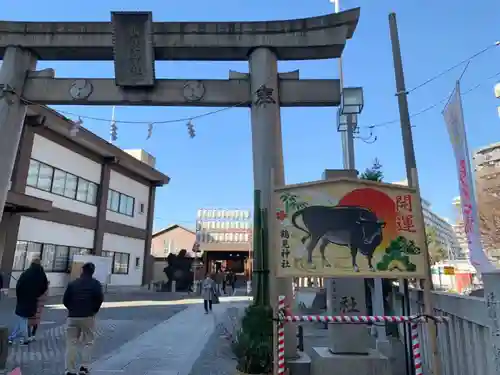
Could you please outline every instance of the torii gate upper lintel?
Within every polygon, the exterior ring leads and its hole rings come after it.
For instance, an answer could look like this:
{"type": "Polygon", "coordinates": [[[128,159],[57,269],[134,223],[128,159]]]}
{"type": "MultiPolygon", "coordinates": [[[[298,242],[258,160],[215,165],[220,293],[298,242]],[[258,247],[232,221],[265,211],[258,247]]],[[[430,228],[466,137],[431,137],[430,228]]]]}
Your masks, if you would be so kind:
{"type": "Polygon", "coordinates": [[[310,18],[276,21],[240,22],[152,22],[152,12],[112,12],[112,22],[22,22],[0,21],[0,58],[3,58],[7,46],[22,46],[35,52],[39,60],[75,61],[110,61],[114,59],[114,35],[123,37],[129,42],[138,37],[149,40],[154,51],[154,60],[246,61],[252,48],[264,46],[273,48],[279,60],[302,60],[336,58],[340,57],[347,40],[352,37],[358,23],[360,8],[355,8],[347,11],[310,18]]]}

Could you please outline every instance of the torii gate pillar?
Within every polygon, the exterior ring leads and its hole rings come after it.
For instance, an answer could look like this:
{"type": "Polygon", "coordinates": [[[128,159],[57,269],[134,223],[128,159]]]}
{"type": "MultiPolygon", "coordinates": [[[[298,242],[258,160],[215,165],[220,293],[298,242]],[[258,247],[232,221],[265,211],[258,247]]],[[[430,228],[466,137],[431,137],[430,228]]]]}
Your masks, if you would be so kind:
{"type": "Polygon", "coordinates": [[[8,47],[3,58],[3,63],[0,69],[0,222],[2,218],[18,149],[23,129],[27,106],[21,99],[21,97],[28,74],[35,69],[37,60],[33,53],[26,49],[19,47],[8,47]]]}
{"type": "MultiPolygon", "coordinates": [[[[277,57],[274,52],[267,48],[257,48],[251,52],[249,59],[250,87],[252,93],[251,116],[254,188],[261,191],[261,200],[262,208],[266,208],[268,213],[268,223],[275,223],[272,201],[274,186],[284,186],[285,180],[280,109],[278,68],[277,57]]],[[[268,242],[270,271],[269,276],[271,303],[277,300],[278,295],[285,295],[291,304],[293,297],[291,278],[276,278],[276,268],[273,244],[269,239],[273,236],[268,236],[268,242]]],[[[297,354],[295,332],[296,326],[288,323],[285,327],[285,355],[289,358],[294,358],[297,354]]]]}

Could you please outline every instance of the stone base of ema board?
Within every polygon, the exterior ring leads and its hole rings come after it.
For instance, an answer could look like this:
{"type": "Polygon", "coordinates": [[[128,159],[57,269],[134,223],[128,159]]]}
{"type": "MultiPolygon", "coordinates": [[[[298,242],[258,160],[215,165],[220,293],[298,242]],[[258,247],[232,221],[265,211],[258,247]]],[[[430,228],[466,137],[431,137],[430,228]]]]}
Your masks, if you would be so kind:
{"type": "Polygon", "coordinates": [[[372,349],[365,355],[341,354],[332,354],[329,348],[325,347],[313,347],[311,358],[311,375],[331,375],[334,368],[334,375],[351,375],[355,374],[386,375],[392,375],[390,360],[376,350],[372,349]]]}

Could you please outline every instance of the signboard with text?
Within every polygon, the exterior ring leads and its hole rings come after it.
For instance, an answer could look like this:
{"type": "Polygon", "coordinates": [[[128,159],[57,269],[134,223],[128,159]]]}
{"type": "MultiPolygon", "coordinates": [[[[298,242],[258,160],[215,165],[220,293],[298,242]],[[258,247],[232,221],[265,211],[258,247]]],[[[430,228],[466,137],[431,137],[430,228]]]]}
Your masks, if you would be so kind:
{"type": "Polygon", "coordinates": [[[115,74],[115,81],[117,86],[126,87],[138,87],[153,86],[155,82],[154,57],[154,50],[152,38],[152,14],[149,12],[112,12],[115,74]]]}
{"type": "Polygon", "coordinates": [[[355,179],[340,179],[286,186],[275,191],[276,219],[278,223],[273,234],[279,258],[279,264],[277,273],[279,277],[299,277],[306,276],[329,277],[350,277],[421,278],[425,276],[425,258],[423,253],[425,246],[424,225],[415,190],[402,186],[355,179]]]}
{"type": "Polygon", "coordinates": [[[455,268],[451,266],[444,266],[443,269],[443,274],[446,275],[451,275],[449,276],[455,275],[455,268]]]}

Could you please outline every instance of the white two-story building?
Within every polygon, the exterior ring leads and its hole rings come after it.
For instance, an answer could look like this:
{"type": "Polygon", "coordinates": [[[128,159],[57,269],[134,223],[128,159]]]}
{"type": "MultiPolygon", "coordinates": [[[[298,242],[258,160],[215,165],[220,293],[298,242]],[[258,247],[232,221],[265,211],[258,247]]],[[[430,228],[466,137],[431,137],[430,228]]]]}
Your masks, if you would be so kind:
{"type": "Polygon", "coordinates": [[[148,282],[152,271],[148,259],[150,251],[156,188],[168,183],[169,177],[81,127],[75,135],[71,135],[72,122],[53,110],[45,107],[34,106],[29,108],[11,182],[11,186],[3,218],[0,224],[0,270],[13,288],[21,272],[27,268],[34,257],[40,257],[52,287],[62,287],[67,284],[73,254],[90,254],[113,257],[110,285],[137,286],[148,282]]]}

